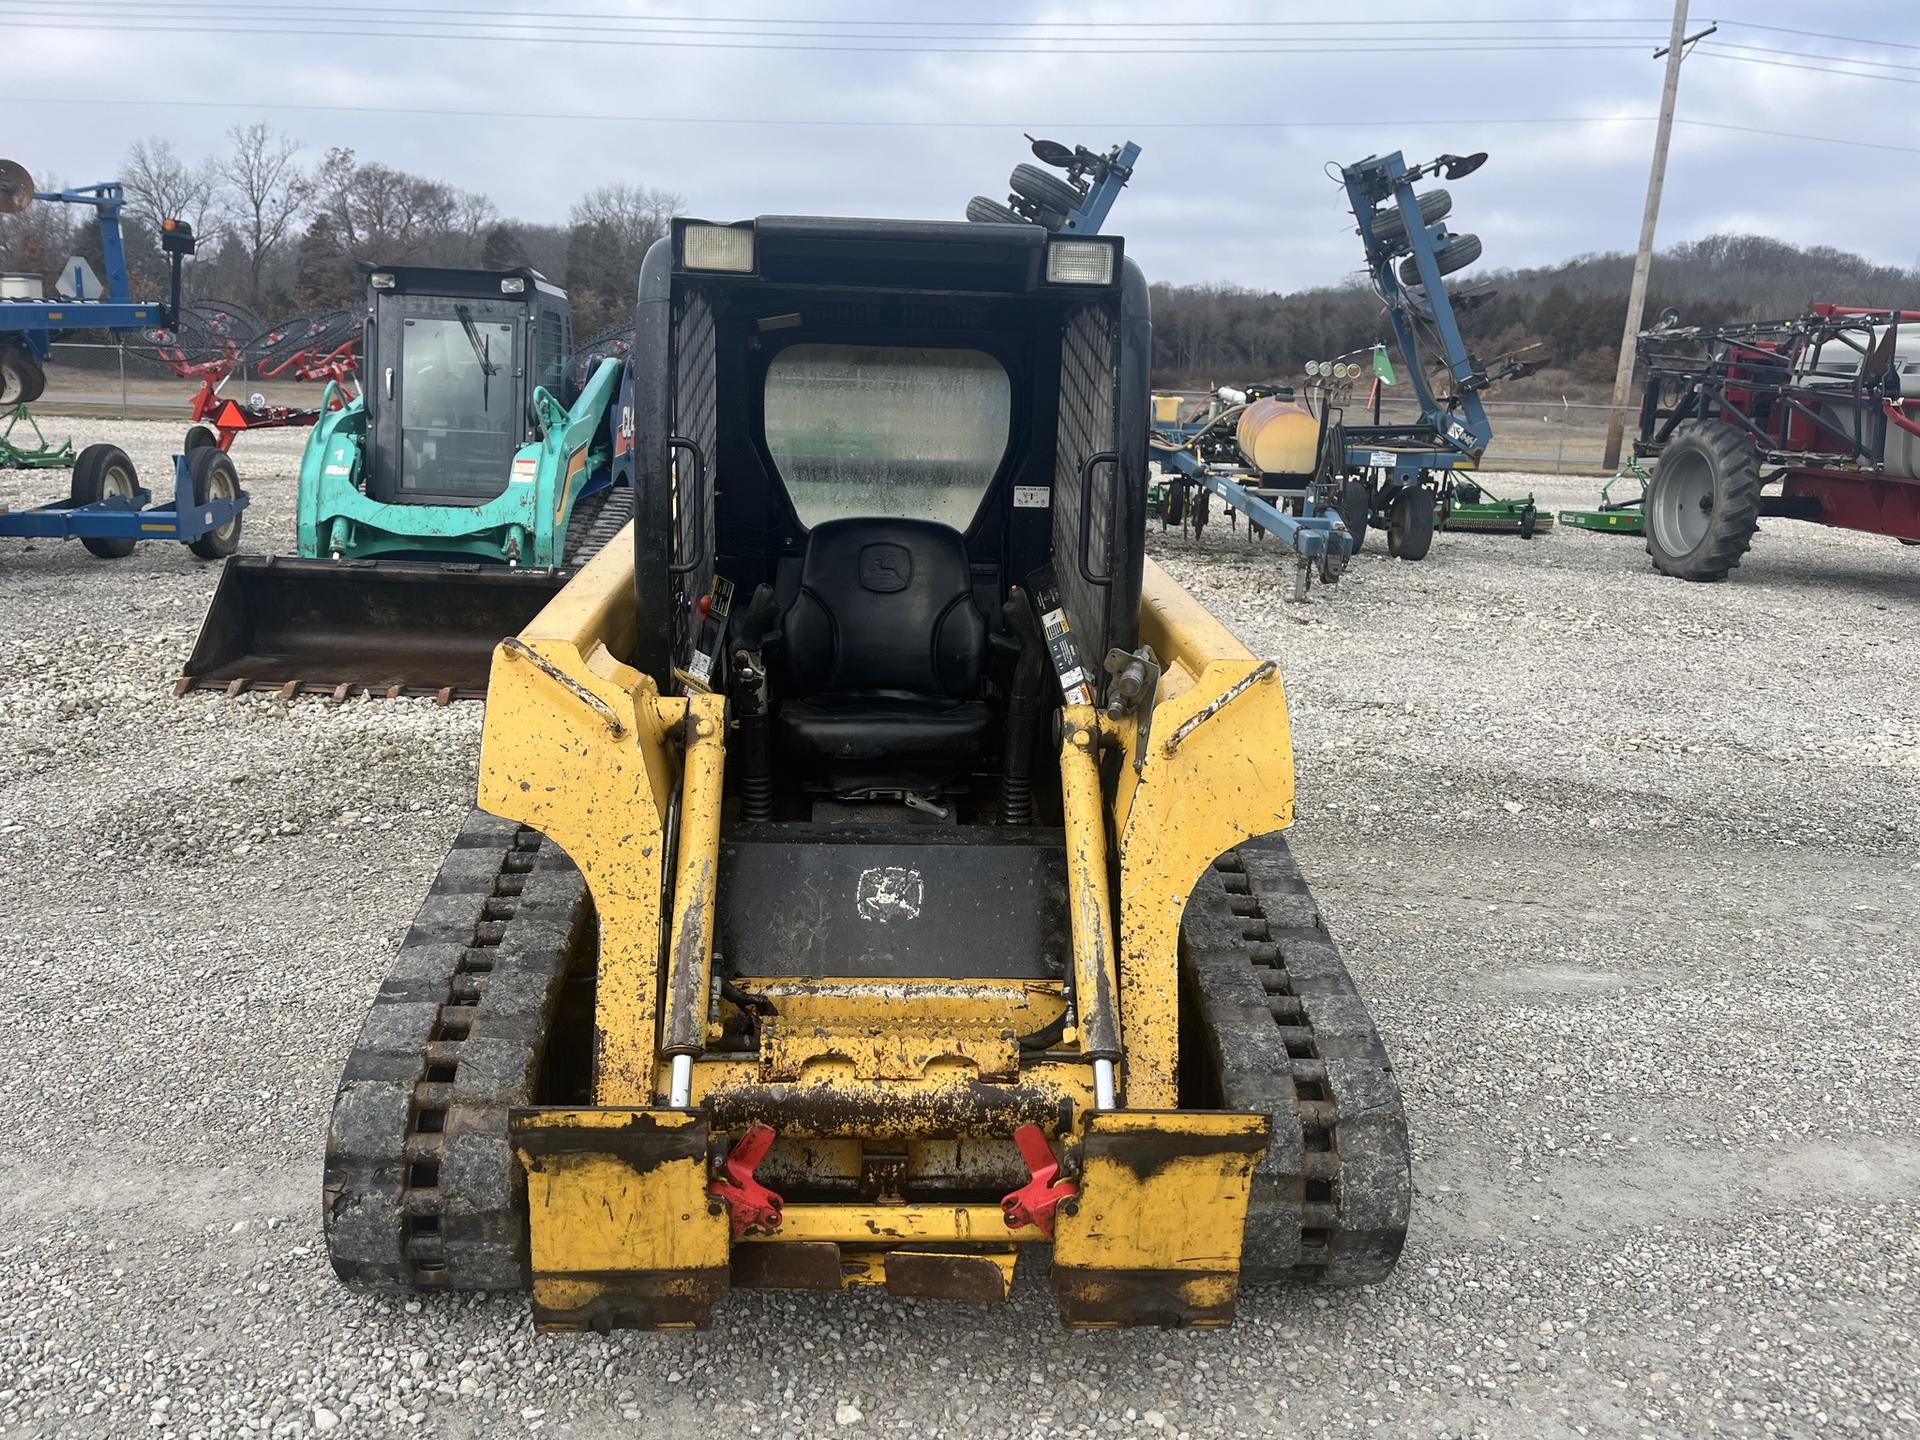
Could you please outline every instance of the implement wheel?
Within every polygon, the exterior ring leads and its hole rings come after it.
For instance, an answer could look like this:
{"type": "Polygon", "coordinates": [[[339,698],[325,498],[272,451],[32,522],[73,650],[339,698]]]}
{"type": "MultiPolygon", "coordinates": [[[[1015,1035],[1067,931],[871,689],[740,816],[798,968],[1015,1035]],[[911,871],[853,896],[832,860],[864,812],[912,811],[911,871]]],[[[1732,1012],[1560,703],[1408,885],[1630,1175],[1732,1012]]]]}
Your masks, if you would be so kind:
{"type": "Polygon", "coordinates": [[[1370,486],[1364,479],[1350,478],[1341,486],[1336,507],[1353,538],[1353,553],[1357,555],[1361,550],[1367,533],[1371,498],[1370,486]]]}
{"type": "MultiPolygon", "coordinates": [[[[1384,245],[1396,250],[1405,248],[1408,232],[1396,201],[1390,199],[1374,212],[1372,226],[1375,239],[1384,245]]],[[[1452,199],[1449,191],[1443,188],[1436,188],[1416,195],[1422,224],[1430,225],[1447,216],[1452,209],[1452,199]]]]}
{"type": "MultiPolygon", "coordinates": [[[[76,507],[95,504],[106,499],[120,497],[131,499],[138,491],[137,473],[132,461],[122,449],[108,444],[94,444],[83,449],[75,462],[72,484],[72,500],[76,507]]],[[[82,537],[82,545],[93,556],[104,559],[120,559],[132,554],[137,542],[131,538],[82,537]]]]}
{"type": "Polygon", "coordinates": [[[1718,581],[1739,564],[1757,530],[1762,486],[1759,453],[1751,441],[1730,424],[1718,421],[1691,421],[1677,427],[1657,461],[1643,506],[1647,550],[1655,568],[1664,574],[1693,581],[1718,581]]]}
{"type": "MultiPolygon", "coordinates": [[[[203,445],[189,451],[191,481],[196,504],[205,505],[216,499],[238,501],[241,487],[231,457],[213,446],[203,445]]],[[[237,551],[245,512],[236,512],[226,524],[188,543],[188,547],[196,557],[208,560],[221,560],[237,551]]]]}
{"type": "MultiPolygon", "coordinates": [[[[1482,243],[1476,234],[1454,235],[1435,250],[1435,261],[1441,276],[1451,274],[1477,261],[1482,255],[1482,243]]],[[[1405,285],[1415,286],[1422,284],[1422,278],[1415,258],[1410,255],[1400,265],[1400,278],[1405,285]]]]}
{"type": "Polygon", "coordinates": [[[1019,214],[1006,205],[981,196],[975,196],[967,204],[965,214],[967,220],[976,223],[1005,224],[1030,224],[1027,218],[1019,214]]]}
{"type": "Polygon", "coordinates": [[[1434,493],[1423,486],[1414,486],[1403,490],[1392,498],[1388,511],[1387,540],[1389,553],[1396,558],[1409,561],[1423,560],[1429,552],[1434,532],[1435,513],[1434,493]]]}
{"type": "Polygon", "coordinates": [[[26,403],[32,397],[26,393],[29,382],[27,363],[32,357],[24,350],[9,346],[0,348],[0,401],[10,405],[26,403]]]}
{"type": "Polygon", "coordinates": [[[46,386],[45,371],[37,357],[27,352],[19,352],[16,363],[20,386],[18,393],[9,394],[9,401],[14,404],[27,404],[36,401],[44,394],[46,386]]]}
{"type": "Polygon", "coordinates": [[[218,433],[212,426],[204,424],[194,424],[186,431],[183,444],[183,453],[191,457],[197,450],[206,447],[218,447],[219,439],[218,433]]]}
{"type": "Polygon", "coordinates": [[[1010,187],[1014,192],[1032,203],[1042,211],[1059,211],[1062,216],[1078,207],[1084,198],[1072,185],[1038,166],[1024,163],[1014,168],[1010,176],[1010,187]]]}

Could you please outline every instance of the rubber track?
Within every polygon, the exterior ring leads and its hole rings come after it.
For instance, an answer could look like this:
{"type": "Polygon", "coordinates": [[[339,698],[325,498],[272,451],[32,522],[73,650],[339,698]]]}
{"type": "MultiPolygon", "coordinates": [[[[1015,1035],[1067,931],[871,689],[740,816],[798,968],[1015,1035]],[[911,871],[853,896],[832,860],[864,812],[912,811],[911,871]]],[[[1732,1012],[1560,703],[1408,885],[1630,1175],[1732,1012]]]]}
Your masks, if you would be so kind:
{"type": "Polygon", "coordinates": [[[536,832],[475,810],[456,838],[373,1004],[347,1061],[331,1117],[325,1162],[323,1215],[330,1258],[339,1278],[362,1289],[521,1289],[526,1282],[524,1191],[508,1141],[509,1111],[532,1102],[568,961],[592,936],[591,905],[578,869],[536,832]]]}
{"type": "Polygon", "coordinates": [[[581,566],[599,552],[632,518],[633,491],[630,485],[603,489],[579,503],[570,518],[563,562],[569,570],[581,566]]]}
{"type": "Polygon", "coordinates": [[[1244,1238],[1242,1278],[1252,1284],[1292,1281],[1344,1286],[1376,1282],[1391,1272],[1403,1247],[1411,1200],[1410,1148],[1401,1096],[1381,1039],[1283,839],[1268,836],[1222,856],[1194,889],[1181,925],[1181,986],[1203,1033],[1225,1109],[1267,1112],[1274,1122],[1270,1152],[1256,1173],[1244,1238]]]}

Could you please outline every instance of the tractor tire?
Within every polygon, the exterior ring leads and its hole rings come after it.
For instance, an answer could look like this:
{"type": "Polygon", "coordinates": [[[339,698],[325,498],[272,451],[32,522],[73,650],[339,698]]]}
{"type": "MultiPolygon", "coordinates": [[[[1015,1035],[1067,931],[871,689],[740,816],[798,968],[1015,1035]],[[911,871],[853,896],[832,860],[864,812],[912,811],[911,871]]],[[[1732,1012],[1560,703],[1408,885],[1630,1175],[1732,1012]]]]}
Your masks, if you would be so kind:
{"type": "Polygon", "coordinates": [[[1700,582],[1722,581],[1748,550],[1758,526],[1762,484],[1759,453],[1750,439],[1726,422],[1693,420],[1677,427],[1657,460],[1643,505],[1647,551],[1655,568],[1665,575],[1700,582]]]}
{"type": "Polygon", "coordinates": [[[1029,220],[1006,205],[981,196],[971,198],[966,207],[965,218],[970,222],[988,224],[1031,224],[1029,220]]]}
{"type": "Polygon", "coordinates": [[[45,393],[46,383],[45,371],[37,357],[28,352],[18,353],[16,373],[19,377],[20,388],[17,393],[10,393],[9,400],[13,405],[28,404],[38,400],[45,393]]]}
{"type": "Polygon", "coordinates": [[[203,424],[193,424],[186,432],[183,444],[183,453],[190,457],[199,449],[209,447],[217,448],[219,441],[218,432],[211,426],[203,424]]]}
{"type": "MultiPolygon", "coordinates": [[[[1435,257],[1440,274],[1444,276],[1462,269],[1480,259],[1483,251],[1482,243],[1477,235],[1465,234],[1451,237],[1438,248],[1435,257]]],[[[1409,255],[1401,264],[1399,273],[1403,284],[1417,286],[1423,283],[1415,257],[1409,255]]]]}
{"type": "MultiPolygon", "coordinates": [[[[215,447],[204,445],[189,452],[190,475],[195,503],[203,505],[216,498],[238,500],[241,490],[236,469],[229,455],[215,447]]],[[[245,512],[237,512],[227,524],[187,543],[194,556],[207,560],[223,560],[238,549],[245,512]]]]}
{"type": "Polygon", "coordinates": [[[1010,189],[1042,210],[1059,211],[1063,216],[1077,208],[1085,198],[1075,187],[1044,169],[1024,162],[1014,168],[1010,176],[1010,189]]]}
{"type": "MultiPolygon", "coordinates": [[[[1372,228],[1376,240],[1394,250],[1405,249],[1408,233],[1397,204],[1390,201],[1375,213],[1372,228]]],[[[1430,225],[1450,214],[1452,203],[1450,192],[1443,188],[1436,188],[1416,195],[1423,224],[1430,225]]]]}
{"type": "Polygon", "coordinates": [[[0,403],[11,405],[23,403],[22,395],[26,387],[27,379],[24,362],[28,358],[26,351],[10,347],[0,347],[0,403]]]}
{"type": "Polygon", "coordinates": [[[1363,547],[1367,532],[1371,500],[1370,486],[1364,479],[1350,478],[1341,487],[1336,506],[1353,538],[1353,553],[1357,555],[1363,547]]]}
{"type": "Polygon", "coordinates": [[[1418,561],[1426,557],[1431,547],[1435,521],[1435,498],[1433,492],[1421,485],[1404,490],[1392,500],[1388,513],[1387,538],[1389,554],[1401,560],[1418,561]]]}
{"type": "MultiPolygon", "coordinates": [[[[77,507],[94,504],[113,496],[132,497],[139,489],[137,473],[132,461],[122,449],[108,444],[94,444],[81,451],[75,462],[72,481],[72,504],[77,507]]],[[[137,542],[131,538],[82,537],[82,546],[97,559],[120,559],[131,555],[137,542]]]]}

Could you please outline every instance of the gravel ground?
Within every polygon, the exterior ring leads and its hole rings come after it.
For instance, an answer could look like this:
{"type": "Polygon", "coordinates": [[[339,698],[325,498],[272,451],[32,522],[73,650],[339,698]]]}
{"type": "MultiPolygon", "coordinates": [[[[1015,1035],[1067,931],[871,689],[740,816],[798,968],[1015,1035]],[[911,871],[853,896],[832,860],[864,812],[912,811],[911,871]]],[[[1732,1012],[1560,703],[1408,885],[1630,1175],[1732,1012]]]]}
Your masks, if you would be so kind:
{"type": "MultiPolygon", "coordinates": [[[[1889,542],[1775,523],[1730,584],[1698,587],[1654,577],[1634,541],[1557,532],[1534,542],[1445,535],[1422,566],[1363,555],[1344,584],[1294,608],[1274,554],[1217,525],[1202,545],[1156,536],[1155,553],[1289,677],[1302,802],[1294,841],[1397,1057],[1418,1146],[1416,1224],[1400,1271],[1372,1291],[1251,1295],[1231,1332],[1062,1334],[1036,1275],[999,1311],[847,1297],[734,1296],[707,1336],[536,1337],[519,1298],[391,1304],[342,1291],[326,1269],[317,1212],[320,1141],[340,1060],[471,794],[478,707],[168,697],[214,575],[171,544],[108,565],[68,547],[0,542],[0,606],[17,659],[0,678],[0,870],[0,1356],[0,1431],[23,1434],[818,1435],[1285,1434],[1920,1434],[1920,935],[1912,924],[1920,882],[1920,559],[1889,542]]],[[[247,548],[288,548],[297,436],[253,436],[236,453],[253,493],[247,548]]],[[[73,422],[123,444],[158,479],[178,424],[73,422]]],[[[0,472],[0,504],[51,499],[58,479],[0,472]]],[[[1550,504],[1588,493],[1533,477],[1550,504]]]]}

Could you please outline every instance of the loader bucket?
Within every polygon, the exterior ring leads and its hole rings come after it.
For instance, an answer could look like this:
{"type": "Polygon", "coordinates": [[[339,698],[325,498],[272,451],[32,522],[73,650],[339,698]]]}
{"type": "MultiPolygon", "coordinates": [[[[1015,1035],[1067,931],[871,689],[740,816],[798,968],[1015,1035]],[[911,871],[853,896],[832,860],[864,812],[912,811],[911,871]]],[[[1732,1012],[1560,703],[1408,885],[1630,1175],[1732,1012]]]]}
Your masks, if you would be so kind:
{"type": "Polygon", "coordinates": [[[562,588],[569,572],[474,564],[236,556],[228,558],[195,645],[174,690],[177,696],[193,689],[276,690],[286,699],[298,694],[432,696],[442,702],[484,699],[493,648],[504,638],[519,633],[562,588]]]}

